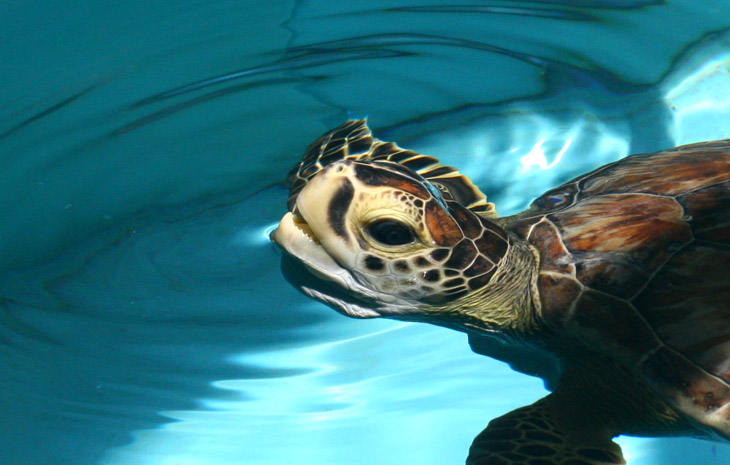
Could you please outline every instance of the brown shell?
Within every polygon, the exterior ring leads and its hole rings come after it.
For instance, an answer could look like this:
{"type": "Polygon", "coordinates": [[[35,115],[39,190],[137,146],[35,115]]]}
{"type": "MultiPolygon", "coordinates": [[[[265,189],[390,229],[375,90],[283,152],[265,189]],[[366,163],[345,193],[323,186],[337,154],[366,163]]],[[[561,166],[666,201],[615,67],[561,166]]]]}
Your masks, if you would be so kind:
{"type": "Polygon", "coordinates": [[[538,247],[542,255],[538,283],[542,298],[542,314],[549,324],[578,338],[584,342],[633,366],[677,408],[726,436],[730,436],[730,235],[730,140],[689,145],[657,153],[631,156],[573,180],[537,199],[529,210],[505,220],[509,230],[538,247]]]}
{"type": "Polygon", "coordinates": [[[293,208],[297,196],[306,183],[329,164],[344,159],[370,161],[388,161],[408,167],[440,189],[447,199],[452,199],[471,210],[487,217],[496,216],[494,205],[486,201],[486,196],[473,184],[469,178],[459,173],[457,169],[443,165],[435,158],[404,149],[391,142],[386,143],[373,137],[366,119],[350,120],[324,134],[308,147],[301,161],[289,174],[288,181],[290,185],[289,210],[293,208]]]}

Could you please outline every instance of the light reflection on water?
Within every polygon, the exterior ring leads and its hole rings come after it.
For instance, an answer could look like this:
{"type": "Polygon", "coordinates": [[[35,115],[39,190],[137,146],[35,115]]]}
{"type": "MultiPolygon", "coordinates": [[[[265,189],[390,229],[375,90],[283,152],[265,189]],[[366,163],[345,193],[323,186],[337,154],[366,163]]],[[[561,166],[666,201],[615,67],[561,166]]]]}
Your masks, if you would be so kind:
{"type": "Polygon", "coordinates": [[[497,211],[502,215],[514,214],[526,208],[533,199],[549,189],[596,167],[596,159],[606,163],[617,160],[629,154],[628,129],[625,125],[605,123],[589,112],[551,112],[549,108],[536,108],[519,111],[511,109],[505,111],[510,117],[506,120],[503,113],[488,117],[465,127],[460,127],[425,138],[414,145],[415,149],[427,154],[439,154],[439,158],[443,163],[456,166],[486,192],[489,200],[496,203],[497,211]]]}
{"type": "Polygon", "coordinates": [[[678,76],[671,85],[667,85],[667,90],[665,98],[673,113],[673,127],[670,128],[678,144],[683,144],[713,139],[730,137],[730,129],[727,123],[730,119],[730,54],[724,52],[730,44],[730,40],[725,40],[719,44],[712,44],[714,49],[718,51],[713,58],[699,63],[691,73],[678,76]]]}
{"type": "MultiPolygon", "coordinates": [[[[514,373],[506,365],[471,353],[463,335],[424,325],[349,320],[298,295],[281,277],[278,251],[266,237],[285,209],[286,189],[281,183],[310,140],[350,116],[369,116],[377,136],[438,157],[472,177],[505,215],[521,210],[536,195],[583,172],[631,153],[704,139],[729,137],[727,32],[730,14],[724,2],[656,4],[652,2],[570,2],[473,4],[424,2],[418,7],[391,0],[357,5],[344,2],[184,3],[151,6],[146,2],[101,5],[82,0],[62,4],[50,1],[0,5],[5,44],[0,57],[14,67],[1,95],[0,152],[3,156],[0,240],[0,362],[4,368],[0,454],[7,464],[210,464],[461,463],[473,437],[495,416],[544,396],[541,381],[514,373]]],[[[619,439],[634,465],[694,463],[721,464],[730,460],[729,447],[688,439],[619,439]]]]}
{"type": "MultiPolygon", "coordinates": [[[[435,328],[388,322],[367,322],[364,334],[319,345],[239,357],[242,362],[283,369],[302,369],[301,374],[284,379],[230,380],[214,383],[220,389],[248,393],[256,402],[234,400],[205,402],[206,411],[166,413],[181,422],[171,424],[162,430],[141,433],[134,448],[169,451],[164,454],[171,463],[194,464],[214,456],[217,463],[228,463],[232,449],[222,437],[259,445],[255,448],[233,448],[243,463],[284,463],[293,456],[303,463],[385,463],[419,460],[446,463],[463,455],[472,440],[459,432],[466,431],[476,433],[482,429],[484,416],[497,409],[509,410],[519,405],[519,399],[541,393],[541,383],[537,380],[520,380],[512,376],[508,367],[463,350],[466,337],[435,328]],[[212,452],[204,445],[219,444],[212,452]],[[438,347],[438,356],[434,361],[433,346],[438,347]],[[498,394],[506,388],[511,396],[498,394]],[[372,445],[363,449],[363,443],[372,445]]],[[[110,453],[108,464],[130,463],[130,448],[110,453]]],[[[158,463],[159,455],[147,463],[158,463]]]]}

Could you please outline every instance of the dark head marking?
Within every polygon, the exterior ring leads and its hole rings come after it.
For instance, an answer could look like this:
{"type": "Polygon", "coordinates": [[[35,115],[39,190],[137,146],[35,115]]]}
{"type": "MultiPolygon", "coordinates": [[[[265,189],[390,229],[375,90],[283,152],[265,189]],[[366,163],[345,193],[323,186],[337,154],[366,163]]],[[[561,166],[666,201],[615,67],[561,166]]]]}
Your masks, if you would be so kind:
{"type": "Polygon", "coordinates": [[[347,178],[343,178],[341,186],[334,195],[329,205],[328,212],[328,220],[334,232],[339,236],[346,240],[348,239],[345,227],[345,220],[346,214],[354,195],[354,189],[352,184],[347,178]]]}
{"type": "MultiPolygon", "coordinates": [[[[355,169],[356,177],[365,184],[371,186],[384,186],[393,187],[422,199],[428,199],[430,196],[429,190],[423,187],[424,181],[420,176],[404,167],[390,163],[355,163],[355,169]],[[398,167],[396,170],[392,169],[393,165],[398,167]]],[[[425,185],[430,185],[426,181],[425,185]]]]}
{"type": "Polygon", "coordinates": [[[410,269],[406,261],[404,260],[398,260],[394,262],[394,268],[398,271],[402,272],[406,272],[410,271],[410,269]]]}
{"type": "Polygon", "coordinates": [[[375,256],[371,255],[367,255],[364,262],[366,268],[372,271],[380,271],[384,269],[384,264],[383,260],[375,256]]]}
{"type": "Polygon", "coordinates": [[[430,255],[432,259],[436,260],[437,261],[441,261],[445,259],[449,254],[450,249],[446,248],[439,248],[434,250],[433,250],[430,255]]]}
{"type": "Polygon", "coordinates": [[[426,281],[433,282],[438,281],[440,278],[440,272],[436,269],[432,269],[423,273],[423,277],[426,281]]]}

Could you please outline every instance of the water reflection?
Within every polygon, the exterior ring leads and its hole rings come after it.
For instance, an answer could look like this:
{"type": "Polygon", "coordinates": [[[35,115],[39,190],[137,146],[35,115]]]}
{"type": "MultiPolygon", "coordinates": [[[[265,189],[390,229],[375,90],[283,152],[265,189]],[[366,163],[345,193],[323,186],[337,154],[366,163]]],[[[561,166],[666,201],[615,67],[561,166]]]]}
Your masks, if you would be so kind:
{"type": "Polygon", "coordinates": [[[299,374],[283,379],[217,381],[218,388],[253,396],[256,402],[233,399],[205,402],[209,410],[167,413],[180,421],[161,430],[139,433],[136,445],[110,452],[107,463],[129,463],[139,449],[166,452],[150,456],[146,464],[162,458],[172,463],[191,464],[203,462],[233,463],[232,456],[241,463],[283,464],[294,456],[304,463],[337,463],[344,460],[358,464],[402,462],[409,463],[414,459],[445,463],[461,459],[471,439],[460,436],[460,431],[478,432],[483,426],[483,414],[496,406],[507,409],[516,404],[514,397],[529,396],[542,390],[537,380],[519,381],[509,375],[509,368],[463,350],[466,343],[464,336],[435,328],[376,321],[346,321],[340,328],[351,336],[311,347],[242,355],[238,361],[283,369],[299,368],[299,374]],[[504,385],[514,396],[486,396],[482,394],[504,385]],[[237,440],[257,447],[239,447],[237,440]],[[476,391],[473,386],[475,379],[480,387],[476,391]],[[439,357],[433,357],[435,347],[439,357]]]}
{"type": "Polygon", "coordinates": [[[521,110],[511,106],[464,126],[426,137],[414,142],[414,149],[424,154],[437,154],[444,164],[456,166],[482,188],[490,201],[495,203],[501,215],[514,214],[526,208],[533,199],[546,191],[596,167],[596,160],[607,163],[628,155],[630,148],[628,141],[631,130],[626,124],[617,123],[590,110],[556,111],[547,104],[531,108],[525,104],[521,110]]]}
{"type": "Polygon", "coordinates": [[[724,37],[703,48],[699,56],[706,58],[701,60],[694,56],[667,82],[665,99],[673,114],[673,125],[671,129],[677,143],[682,144],[730,137],[730,129],[725,122],[730,120],[730,55],[725,51],[730,44],[730,38],[724,37]]]}
{"type": "MultiPolygon", "coordinates": [[[[662,4],[646,1],[600,2],[492,2],[488,4],[380,1],[356,5],[344,2],[103,2],[47,0],[33,3],[7,2],[0,5],[1,57],[6,73],[0,107],[0,153],[5,164],[0,172],[0,362],[4,368],[0,454],[7,464],[190,463],[335,463],[458,463],[487,418],[535,400],[544,392],[539,382],[470,352],[464,338],[436,328],[350,322],[294,293],[279,274],[279,254],[263,237],[285,207],[286,191],[280,183],[308,140],[351,115],[369,115],[381,135],[463,167],[505,214],[523,208],[536,194],[591,167],[627,154],[673,146],[673,138],[708,137],[726,130],[724,108],[705,108],[702,121],[683,116],[677,130],[664,97],[704,63],[724,57],[707,49],[685,67],[674,64],[680,51],[691,58],[697,43],[718,43],[730,15],[724,2],[662,4]],[[520,160],[542,141],[543,158],[526,171],[520,160]]],[[[623,450],[643,463],[685,463],[672,454],[681,447],[711,464],[727,461],[727,448],[682,440],[638,441],[623,450]]],[[[720,89],[722,63],[714,77],[699,79],[707,92],[720,89]]],[[[691,106],[695,93],[675,91],[676,108],[691,106]]]]}

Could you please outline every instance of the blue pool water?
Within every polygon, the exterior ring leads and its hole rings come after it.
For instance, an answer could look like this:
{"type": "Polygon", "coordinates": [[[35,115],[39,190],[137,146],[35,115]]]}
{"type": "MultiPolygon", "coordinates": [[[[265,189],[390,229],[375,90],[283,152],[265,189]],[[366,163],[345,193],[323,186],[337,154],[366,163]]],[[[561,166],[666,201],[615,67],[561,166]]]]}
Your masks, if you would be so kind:
{"type": "MultiPolygon", "coordinates": [[[[589,169],[632,153],[730,135],[730,4],[724,0],[659,2],[646,0],[442,1],[140,1],[41,0],[0,2],[0,214],[0,463],[10,465],[446,464],[463,463],[470,442],[491,418],[545,395],[541,380],[512,372],[506,365],[471,353],[464,335],[425,325],[350,320],[298,294],[281,277],[278,251],[267,238],[286,207],[285,175],[311,140],[347,118],[367,116],[378,137],[436,156],[471,176],[504,215],[521,210],[540,192],[589,169]]],[[[618,438],[631,465],[724,464],[730,462],[730,446],[687,439],[623,439],[618,438]]]]}

